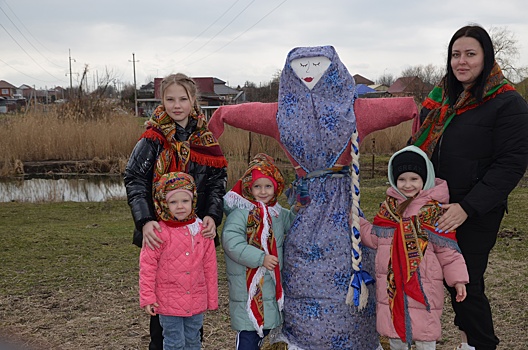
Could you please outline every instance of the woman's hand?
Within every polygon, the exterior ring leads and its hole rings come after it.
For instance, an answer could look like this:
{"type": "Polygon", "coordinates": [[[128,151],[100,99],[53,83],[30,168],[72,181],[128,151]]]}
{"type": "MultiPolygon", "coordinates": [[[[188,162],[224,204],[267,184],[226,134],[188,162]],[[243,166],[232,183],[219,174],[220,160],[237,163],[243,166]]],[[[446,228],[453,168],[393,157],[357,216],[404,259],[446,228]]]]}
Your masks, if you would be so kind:
{"type": "Polygon", "coordinates": [[[157,235],[156,232],[161,232],[161,227],[157,221],[149,221],[144,225],[142,230],[143,236],[143,247],[146,244],[153,250],[160,247],[163,242],[157,235]]]}
{"type": "Polygon", "coordinates": [[[441,216],[436,225],[435,231],[442,233],[456,230],[458,227],[464,223],[468,216],[461,206],[457,203],[450,204],[443,204],[441,207],[448,210],[441,216]]]}
{"type": "Polygon", "coordinates": [[[213,218],[209,216],[205,216],[202,221],[203,221],[203,227],[202,234],[204,238],[214,239],[216,235],[216,225],[213,218]]]}

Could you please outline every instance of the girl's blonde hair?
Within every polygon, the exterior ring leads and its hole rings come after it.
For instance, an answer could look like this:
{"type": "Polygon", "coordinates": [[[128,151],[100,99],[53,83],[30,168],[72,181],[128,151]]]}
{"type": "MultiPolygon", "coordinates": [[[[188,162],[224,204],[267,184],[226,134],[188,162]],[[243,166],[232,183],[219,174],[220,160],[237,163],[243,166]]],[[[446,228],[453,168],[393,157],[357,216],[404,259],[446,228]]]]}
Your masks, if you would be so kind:
{"type": "Polygon", "coordinates": [[[191,78],[186,75],[182,73],[176,73],[168,76],[163,79],[160,85],[162,104],[166,89],[173,84],[177,84],[183,87],[186,91],[187,95],[189,99],[194,99],[193,110],[190,114],[196,113],[196,115],[201,115],[201,110],[198,102],[198,98],[199,92],[195,82],[191,78]]]}

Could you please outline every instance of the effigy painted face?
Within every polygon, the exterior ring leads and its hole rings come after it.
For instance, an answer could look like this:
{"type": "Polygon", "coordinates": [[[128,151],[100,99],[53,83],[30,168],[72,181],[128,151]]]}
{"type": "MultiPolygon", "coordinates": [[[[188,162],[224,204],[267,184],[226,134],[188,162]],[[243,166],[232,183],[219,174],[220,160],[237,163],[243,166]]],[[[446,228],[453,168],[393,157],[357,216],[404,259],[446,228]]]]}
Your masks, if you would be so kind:
{"type": "Polygon", "coordinates": [[[292,69],[299,78],[310,90],[314,87],[326,71],[330,65],[331,61],[327,57],[321,56],[310,57],[298,58],[291,61],[291,65],[292,69]]]}

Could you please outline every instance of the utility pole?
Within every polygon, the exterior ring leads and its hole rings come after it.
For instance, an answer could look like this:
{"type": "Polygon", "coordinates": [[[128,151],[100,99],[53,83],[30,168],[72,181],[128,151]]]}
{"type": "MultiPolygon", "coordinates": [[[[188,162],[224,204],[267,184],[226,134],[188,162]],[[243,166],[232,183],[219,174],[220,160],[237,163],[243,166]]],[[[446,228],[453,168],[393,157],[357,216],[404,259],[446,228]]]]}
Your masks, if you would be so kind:
{"type": "Polygon", "coordinates": [[[135,60],[135,55],[136,54],[132,53],[133,58],[131,62],[130,60],[128,61],[133,63],[133,68],[134,86],[134,93],[135,109],[135,113],[136,117],[138,116],[138,112],[137,97],[136,78],[135,62],[140,62],[135,60]]]}
{"type": "Polygon", "coordinates": [[[69,94],[71,98],[72,91],[72,66],[71,64],[72,60],[75,62],[76,62],[75,59],[71,59],[73,58],[71,56],[71,51],[69,48],[69,67],[70,85],[70,90],[69,94]]]}

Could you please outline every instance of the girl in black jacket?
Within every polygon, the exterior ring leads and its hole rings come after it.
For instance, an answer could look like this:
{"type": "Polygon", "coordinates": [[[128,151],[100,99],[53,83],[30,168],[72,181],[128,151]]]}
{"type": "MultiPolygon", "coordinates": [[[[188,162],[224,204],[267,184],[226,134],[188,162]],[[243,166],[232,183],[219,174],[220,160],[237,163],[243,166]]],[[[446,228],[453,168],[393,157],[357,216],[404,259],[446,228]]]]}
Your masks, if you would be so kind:
{"type": "Polygon", "coordinates": [[[437,231],[442,232],[456,230],[458,243],[467,264],[470,280],[467,286],[467,299],[460,303],[455,302],[456,291],[452,288],[448,288],[452,298],[452,305],[456,315],[454,322],[461,330],[462,344],[457,348],[462,349],[494,350],[499,342],[494,330],[489,302],[484,292],[484,276],[490,252],[495,243],[500,224],[506,209],[506,201],[509,194],[516,186],[526,171],[528,160],[528,105],[503,76],[501,69],[495,61],[492,42],[487,32],[479,26],[465,26],[455,33],[448,45],[447,73],[438,86],[434,88],[423,104],[421,115],[422,124],[413,137],[413,143],[426,152],[431,159],[438,177],[447,181],[451,204],[443,205],[448,211],[438,220],[437,231]]]}
{"type": "MultiPolygon", "coordinates": [[[[161,83],[162,105],[158,106],[151,117],[146,123],[146,129],[133,150],[125,170],[124,179],[128,201],[135,224],[133,243],[140,247],[145,244],[154,249],[162,242],[156,233],[161,230],[158,222],[159,218],[154,206],[152,189],[155,182],[166,173],[180,171],[190,174],[194,178],[197,188],[197,202],[196,213],[203,221],[204,229],[202,233],[205,237],[214,238],[217,245],[216,227],[221,223],[223,214],[222,205],[226,189],[227,175],[226,169],[227,163],[217,141],[209,130],[204,117],[200,112],[197,96],[197,90],[195,82],[184,74],[179,73],[165,77],[161,83]]],[[[148,350],[162,350],[162,331],[158,318],[153,316],[150,323],[151,342],[148,350]]]]}

